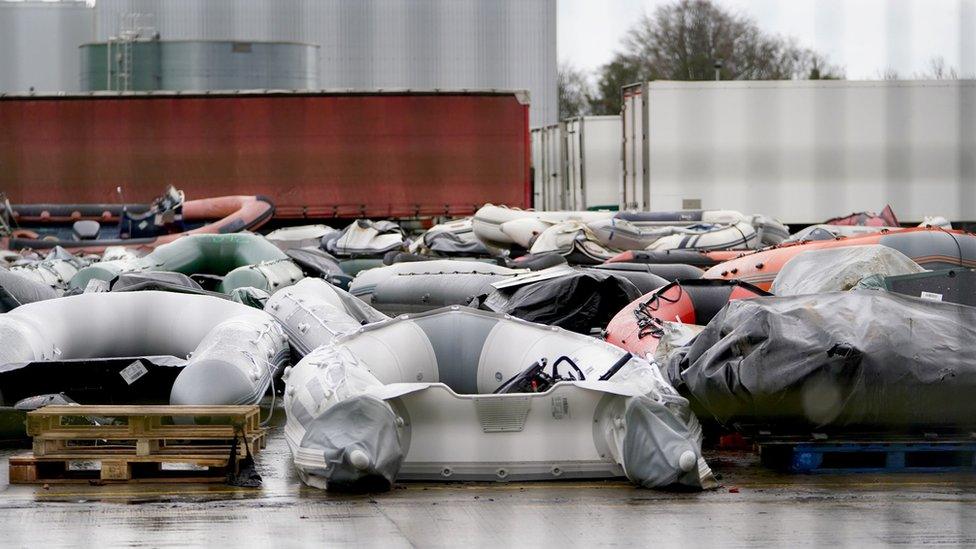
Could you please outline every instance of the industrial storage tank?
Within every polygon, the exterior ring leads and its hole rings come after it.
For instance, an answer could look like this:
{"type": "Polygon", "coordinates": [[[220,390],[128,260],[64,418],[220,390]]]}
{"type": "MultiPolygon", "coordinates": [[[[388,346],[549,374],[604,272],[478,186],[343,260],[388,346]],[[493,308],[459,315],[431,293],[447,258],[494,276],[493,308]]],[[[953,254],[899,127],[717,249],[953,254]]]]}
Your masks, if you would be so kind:
{"type": "Polygon", "coordinates": [[[97,0],[94,41],[104,42],[120,34],[127,16],[143,14],[163,40],[216,40],[238,42],[295,42],[319,45],[318,87],[326,89],[509,89],[528,90],[531,100],[530,122],[533,127],[557,124],[556,0],[97,0]]]}
{"type": "Polygon", "coordinates": [[[78,79],[79,70],[78,45],[92,40],[92,30],[94,23],[94,11],[84,0],[40,1],[14,1],[0,0],[0,92],[16,93],[34,90],[39,92],[76,91],[80,90],[78,79]]]}
{"type": "Polygon", "coordinates": [[[122,91],[275,89],[301,90],[318,88],[317,46],[309,44],[278,42],[171,41],[143,40],[85,44],[81,46],[81,91],[117,90],[122,91]]]}

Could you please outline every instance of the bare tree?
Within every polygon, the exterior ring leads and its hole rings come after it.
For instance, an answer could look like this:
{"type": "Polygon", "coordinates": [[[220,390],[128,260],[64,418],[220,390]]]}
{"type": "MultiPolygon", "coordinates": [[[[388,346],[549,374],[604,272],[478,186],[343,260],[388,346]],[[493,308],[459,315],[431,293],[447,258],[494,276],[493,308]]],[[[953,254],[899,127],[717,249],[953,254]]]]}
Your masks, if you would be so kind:
{"type": "Polygon", "coordinates": [[[602,68],[598,80],[599,96],[594,102],[594,107],[609,113],[620,112],[619,85],[644,80],[710,80],[715,78],[715,62],[721,62],[720,79],[753,80],[843,78],[843,71],[829,63],[825,57],[813,51],[799,46],[793,41],[763,32],[753,20],[724,10],[709,0],[679,0],[672,4],[660,7],[652,14],[645,14],[628,32],[623,41],[624,52],[616,55],[613,60],[602,68]]]}
{"type": "Polygon", "coordinates": [[[942,80],[957,80],[959,76],[955,68],[947,65],[942,56],[935,56],[929,60],[929,65],[928,70],[915,74],[915,79],[942,80]]]}
{"type": "Polygon", "coordinates": [[[559,65],[557,77],[558,89],[558,100],[560,120],[567,118],[589,114],[593,92],[592,87],[585,72],[565,62],[559,65]]]}
{"type": "Polygon", "coordinates": [[[887,67],[877,73],[878,79],[883,80],[899,80],[900,76],[898,72],[892,67],[887,67]]]}

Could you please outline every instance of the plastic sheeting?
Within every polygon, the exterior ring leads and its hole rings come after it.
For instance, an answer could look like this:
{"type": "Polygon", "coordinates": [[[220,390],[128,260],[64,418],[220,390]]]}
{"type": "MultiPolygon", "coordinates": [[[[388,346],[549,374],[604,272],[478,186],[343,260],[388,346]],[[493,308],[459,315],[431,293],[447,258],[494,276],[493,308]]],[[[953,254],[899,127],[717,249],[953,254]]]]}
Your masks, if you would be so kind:
{"type": "Polygon", "coordinates": [[[496,312],[502,312],[525,320],[553,326],[559,326],[578,333],[588,334],[594,328],[603,328],[617,312],[631,302],[641,296],[640,290],[627,279],[608,273],[593,271],[576,271],[557,278],[542,281],[519,287],[512,292],[505,290],[495,290],[484,302],[483,306],[496,312]]]}
{"type": "Polygon", "coordinates": [[[851,290],[864,278],[873,275],[887,276],[918,273],[925,270],[898,250],[880,245],[857,246],[804,251],[788,261],[774,279],[771,290],[773,294],[783,296],[809,294],[851,290]]]}
{"type": "Polygon", "coordinates": [[[948,426],[963,428],[976,424],[976,346],[976,308],[868,290],[811,295],[761,298],[733,302],[717,315],[687,349],[675,355],[667,365],[668,377],[692,402],[699,414],[711,415],[723,424],[772,425],[779,431],[816,428],[831,429],[852,428],[886,430],[948,426]]]}

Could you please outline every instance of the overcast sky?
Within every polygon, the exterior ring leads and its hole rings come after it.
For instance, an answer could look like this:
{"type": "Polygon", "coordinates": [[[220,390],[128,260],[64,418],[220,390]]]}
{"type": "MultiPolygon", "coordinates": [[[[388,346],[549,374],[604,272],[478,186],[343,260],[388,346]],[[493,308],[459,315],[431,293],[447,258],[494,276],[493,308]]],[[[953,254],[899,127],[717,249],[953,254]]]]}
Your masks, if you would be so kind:
{"type": "MultiPolygon", "coordinates": [[[[928,69],[930,59],[938,55],[963,75],[976,75],[976,0],[712,0],[724,7],[752,18],[766,31],[796,38],[800,44],[826,54],[832,63],[842,66],[848,79],[876,79],[886,67],[894,68],[903,78],[928,69]]],[[[559,59],[591,71],[608,61],[620,47],[620,39],[632,22],[641,15],[674,0],[558,0],[558,41],[559,59]]]]}

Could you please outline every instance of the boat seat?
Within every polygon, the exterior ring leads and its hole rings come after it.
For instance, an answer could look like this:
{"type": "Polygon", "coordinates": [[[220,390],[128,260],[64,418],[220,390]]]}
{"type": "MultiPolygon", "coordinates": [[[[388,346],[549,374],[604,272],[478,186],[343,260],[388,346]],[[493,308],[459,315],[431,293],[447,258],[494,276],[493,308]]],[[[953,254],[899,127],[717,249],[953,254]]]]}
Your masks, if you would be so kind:
{"type": "Polygon", "coordinates": [[[73,233],[77,240],[93,240],[97,239],[100,231],[100,222],[93,220],[81,220],[75,222],[72,227],[73,233]]]}

